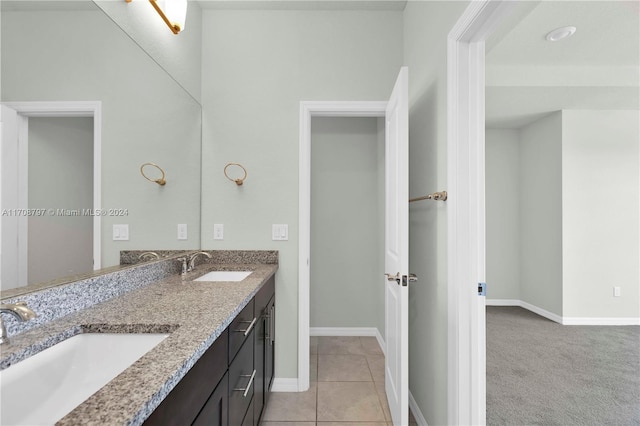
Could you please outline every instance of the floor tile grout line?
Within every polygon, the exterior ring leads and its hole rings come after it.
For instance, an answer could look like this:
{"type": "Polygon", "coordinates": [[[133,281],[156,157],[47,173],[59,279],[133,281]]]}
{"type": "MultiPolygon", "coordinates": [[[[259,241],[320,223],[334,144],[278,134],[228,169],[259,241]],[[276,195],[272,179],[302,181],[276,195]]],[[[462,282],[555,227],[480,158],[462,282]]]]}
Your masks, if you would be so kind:
{"type": "MultiPolygon", "coordinates": [[[[371,383],[375,392],[378,403],[384,419],[380,423],[387,425],[389,421],[385,412],[377,386],[378,382],[376,382],[373,376],[372,368],[370,363],[369,356],[382,356],[384,359],[384,353],[371,353],[364,348],[361,336],[357,336],[357,338],[361,351],[360,353],[353,353],[349,352],[343,353],[320,353],[320,340],[318,340],[318,348],[315,354],[317,362],[316,363],[316,417],[315,424],[318,426],[324,422],[319,420],[318,410],[320,383],[371,383]],[[353,355],[364,356],[371,380],[367,381],[319,381],[319,361],[320,355],[353,355]]],[[[352,423],[357,424],[362,422],[360,421],[344,421],[344,423],[352,423]]]]}

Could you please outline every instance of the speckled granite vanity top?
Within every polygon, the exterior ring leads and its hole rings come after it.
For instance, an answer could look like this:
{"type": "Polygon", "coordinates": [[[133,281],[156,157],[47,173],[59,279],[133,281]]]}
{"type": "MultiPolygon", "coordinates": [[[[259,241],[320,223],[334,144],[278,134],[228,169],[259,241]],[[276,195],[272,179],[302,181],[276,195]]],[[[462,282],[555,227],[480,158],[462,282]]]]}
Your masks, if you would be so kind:
{"type": "Polygon", "coordinates": [[[278,264],[212,264],[204,263],[185,276],[175,275],[126,293],[115,298],[71,314],[11,337],[11,344],[3,345],[0,359],[4,364],[13,363],[73,335],[84,332],[171,332],[167,338],[62,419],[56,425],[139,425],[145,420],[262,286],[277,270],[278,264]],[[240,282],[197,282],[192,280],[212,270],[252,270],[252,274],[240,282]]]}

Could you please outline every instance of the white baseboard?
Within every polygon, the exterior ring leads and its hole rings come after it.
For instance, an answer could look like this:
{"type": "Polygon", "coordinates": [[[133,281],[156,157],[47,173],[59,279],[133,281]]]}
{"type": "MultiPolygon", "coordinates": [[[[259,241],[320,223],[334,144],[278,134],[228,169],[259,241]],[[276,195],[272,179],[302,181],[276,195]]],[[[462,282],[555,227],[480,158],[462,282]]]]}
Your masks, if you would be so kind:
{"type": "Polygon", "coordinates": [[[377,328],[373,327],[310,327],[309,332],[311,336],[377,336],[378,332],[377,328]]]}
{"type": "Polygon", "coordinates": [[[515,299],[486,299],[485,301],[485,305],[488,306],[521,306],[522,301],[515,299]]]}
{"type": "Polygon", "coordinates": [[[428,424],[417,404],[411,392],[409,392],[409,407],[416,421],[419,426],[428,426],[428,424]]]}
{"type": "Polygon", "coordinates": [[[640,318],[600,318],[578,317],[563,317],[562,325],[607,325],[612,326],[635,325],[640,325],[640,318]]]}
{"type": "Polygon", "coordinates": [[[563,318],[556,314],[521,300],[513,299],[487,299],[485,303],[487,307],[488,306],[516,306],[521,307],[560,324],[563,324],[563,318]]]}
{"type": "Polygon", "coordinates": [[[310,336],[354,336],[376,337],[383,354],[386,354],[386,344],[378,329],[374,327],[310,327],[309,332],[310,336]]]}
{"type": "Polygon", "coordinates": [[[271,392],[299,392],[298,380],[297,378],[280,378],[274,377],[271,392]]]}
{"type": "Polygon", "coordinates": [[[595,317],[564,317],[548,311],[536,306],[521,300],[509,299],[487,299],[485,303],[488,306],[518,306],[528,310],[553,321],[565,325],[640,325],[640,318],[617,318],[595,317]]]}
{"type": "Polygon", "coordinates": [[[375,336],[382,351],[385,356],[386,356],[386,343],[384,339],[382,337],[378,329],[376,329],[376,333],[375,336]]]}
{"type": "Polygon", "coordinates": [[[558,323],[563,324],[563,320],[562,316],[556,314],[526,302],[522,301],[520,306],[528,310],[546,318],[558,323]]]}

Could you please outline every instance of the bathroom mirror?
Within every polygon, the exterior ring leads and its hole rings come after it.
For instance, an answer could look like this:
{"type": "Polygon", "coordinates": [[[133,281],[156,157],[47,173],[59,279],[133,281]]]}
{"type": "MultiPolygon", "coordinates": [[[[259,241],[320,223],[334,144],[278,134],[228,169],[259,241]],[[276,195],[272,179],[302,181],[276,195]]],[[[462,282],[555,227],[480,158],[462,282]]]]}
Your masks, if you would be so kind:
{"type": "MultiPolygon", "coordinates": [[[[201,107],[197,99],[172,74],[144,49],[92,0],[71,1],[1,1],[1,34],[2,52],[0,98],[3,104],[34,102],[98,102],[101,126],[99,146],[95,141],[91,117],[80,123],[69,123],[64,114],[40,117],[17,114],[18,126],[27,126],[27,148],[20,154],[28,169],[29,184],[19,187],[15,179],[5,179],[7,161],[6,140],[3,134],[2,176],[2,200],[12,192],[21,194],[28,190],[21,207],[45,210],[40,218],[29,217],[22,221],[21,250],[5,241],[11,232],[6,226],[12,213],[5,211],[8,204],[2,203],[2,257],[22,255],[17,265],[3,261],[0,297],[6,297],[7,289],[14,295],[76,279],[77,275],[96,274],[111,270],[120,264],[120,250],[191,250],[200,247],[201,107]],[[72,237],[64,230],[82,221],[92,223],[95,215],[91,201],[63,201],[66,194],[75,195],[88,190],[87,199],[98,197],[101,213],[99,228],[96,232],[88,228],[72,237]],[[166,185],[161,186],[144,178],[140,172],[141,165],[148,162],[158,164],[166,174],[166,185]],[[92,146],[77,149],[70,141],[83,132],[92,146]],[[62,260],[81,257],[85,253],[83,265],[66,265],[62,260]],[[99,258],[85,255],[99,238],[99,258]],[[29,281],[29,270],[53,272],[29,281]],[[48,140],[55,133],[62,133],[59,139],[69,146],[48,140]],[[38,159],[31,158],[38,144],[42,145],[38,159]],[[38,180],[48,186],[34,188],[28,186],[38,180]],[[40,253],[40,260],[27,261],[36,252],[40,253]],[[24,244],[34,237],[42,237],[37,243],[24,244]],[[29,203],[33,196],[40,194],[36,205],[29,203]],[[39,223],[28,225],[30,219],[40,219],[39,223]],[[100,180],[95,191],[94,175],[100,180]],[[44,219],[62,219],[53,224],[44,219]],[[94,271],[93,262],[102,269],[94,271]],[[94,164],[101,169],[96,175],[94,164]]],[[[79,122],[84,117],[70,117],[79,122]]],[[[4,129],[7,116],[3,114],[4,129]]]]}

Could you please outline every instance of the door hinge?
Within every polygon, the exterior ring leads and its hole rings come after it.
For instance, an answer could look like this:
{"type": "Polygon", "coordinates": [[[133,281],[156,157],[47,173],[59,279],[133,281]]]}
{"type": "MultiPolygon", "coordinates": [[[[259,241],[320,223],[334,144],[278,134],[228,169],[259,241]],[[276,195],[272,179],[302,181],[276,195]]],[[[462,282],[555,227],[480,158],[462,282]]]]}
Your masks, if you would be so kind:
{"type": "Polygon", "coordinates": [[[481,296],[486,296],[486,283],[478,283],[478,295],[481,296]]]}

